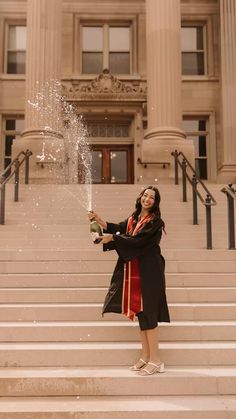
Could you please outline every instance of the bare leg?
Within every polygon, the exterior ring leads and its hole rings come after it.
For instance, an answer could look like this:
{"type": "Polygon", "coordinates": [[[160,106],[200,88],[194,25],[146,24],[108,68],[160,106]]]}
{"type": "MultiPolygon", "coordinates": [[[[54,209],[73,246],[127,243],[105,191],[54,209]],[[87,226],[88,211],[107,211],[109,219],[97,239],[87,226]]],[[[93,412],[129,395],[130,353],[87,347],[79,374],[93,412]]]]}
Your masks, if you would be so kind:
{"type": "Polygon", "coordinates": [[[139,375],[150,375],[159,372],[164,372],[164,363],[162,363],[159,354],[158,330],[158,327],[155,327],[157,328],[146,330],[146,331],[150,354],[149,363],[148,363],[139,371],[139,375]]]}
{"type": "Polygon", "coordinates": [[[161,361],[159,353],[159,348],[158,331],[158,327],[157,327],[153,329],[146,330],[147,339],[150,353],[149,361],[154,363],[156,364],[160,364],[161,361]]]}
{"type": "Polygon", "coordinates": [[[142,346],[141,355],[139,359],[131,368],[131,370],[135,370],[136,371],[140,369],[144,366],[146,365],[146,364],[149,360],[150,355],[149,346],[148,342],[147,335],[146,331],[141,331],[140,329],[140,337],[142,346]]]}
{"type": "Polygon", "coordinates": [[[140,335],[142,347],[141,356],[142,359],[146,361],[149,361],[150,357],[149,343],[148,342],[147,331],[144,331],[140,330],[140,335]]]}

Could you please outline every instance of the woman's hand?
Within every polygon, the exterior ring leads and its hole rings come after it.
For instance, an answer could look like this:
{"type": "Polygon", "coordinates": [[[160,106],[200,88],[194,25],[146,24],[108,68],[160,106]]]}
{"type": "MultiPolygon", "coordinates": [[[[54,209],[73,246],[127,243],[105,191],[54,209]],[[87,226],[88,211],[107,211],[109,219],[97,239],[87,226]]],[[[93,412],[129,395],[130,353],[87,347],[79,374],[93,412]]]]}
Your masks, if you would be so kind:
{"type": "Polygon", "coordinates": [[[100,243],[103,244],[107,244],[112,241],[113,241],[113,235],[111,234],[104,234],[103,236],[99,236],[98,239],[101,239],[100,243]]]}
{"type": "Polygon", "coordinates": [[[88,217],[91,222],[92,219],[96,219],[95,220],[102,228],[106,230],[107,228],[107,223],[100,218],[98,214],[92,211],[88,212],[88,217]]]}

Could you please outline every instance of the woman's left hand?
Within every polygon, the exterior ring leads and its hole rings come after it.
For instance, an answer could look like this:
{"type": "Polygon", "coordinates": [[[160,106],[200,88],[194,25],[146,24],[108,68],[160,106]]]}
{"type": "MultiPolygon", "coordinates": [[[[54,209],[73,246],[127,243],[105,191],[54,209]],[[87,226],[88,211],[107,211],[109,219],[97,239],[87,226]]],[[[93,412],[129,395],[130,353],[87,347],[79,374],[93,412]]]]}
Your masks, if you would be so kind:
{"type": "Polygon", "coordinates": [[[99,236],[99,239],[101,239],[100,243],[102,244],[106,244],[112,241],[113,239],[113,235],[111,234],[104,234],[103,236],[99,236]]]}

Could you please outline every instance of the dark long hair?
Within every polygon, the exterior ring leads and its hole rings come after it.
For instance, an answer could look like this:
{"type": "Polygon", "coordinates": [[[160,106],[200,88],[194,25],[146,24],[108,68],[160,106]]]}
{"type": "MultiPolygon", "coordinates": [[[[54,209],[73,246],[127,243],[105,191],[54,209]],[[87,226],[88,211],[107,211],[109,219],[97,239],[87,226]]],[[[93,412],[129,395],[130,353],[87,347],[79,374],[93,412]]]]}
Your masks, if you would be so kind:
{"type": "MultiPolygon", "coordinates": [[[[137,224],[139,215],[140,215],[142,209],[141,200],[141,199],[147,189],[152,190],[155,192],[155,198],[154,203],[152,207],[149,212],[154,216],[153,219],[154,221],[161,218],[160,203],[161,199],[159,191],[156,187],[152,186],[149,186],[144,189],[141,192],[137,199],[136,198],[135,210],[132,215],[135,221],[135,225],[137,224]]],[[[165,232],[165,224],[163,221],[163,228],[165,232]]]]}

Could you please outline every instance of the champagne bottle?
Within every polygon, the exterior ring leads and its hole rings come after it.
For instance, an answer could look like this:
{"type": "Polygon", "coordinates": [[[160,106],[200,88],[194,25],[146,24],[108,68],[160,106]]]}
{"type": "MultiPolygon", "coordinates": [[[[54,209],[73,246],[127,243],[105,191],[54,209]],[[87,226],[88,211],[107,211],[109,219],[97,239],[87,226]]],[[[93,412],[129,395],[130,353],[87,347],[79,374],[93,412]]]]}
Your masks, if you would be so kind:
{"type": "Polygon", "coordinates": [[[92,238],[93,242],[96,244],[100,243],[101,239],[98,238],[98,237],[103,235],[102,232],[102,230],[100,226],[95,219],[96,218],[92,218],[90,221],[90,231],[92,238]]]}

